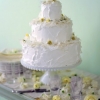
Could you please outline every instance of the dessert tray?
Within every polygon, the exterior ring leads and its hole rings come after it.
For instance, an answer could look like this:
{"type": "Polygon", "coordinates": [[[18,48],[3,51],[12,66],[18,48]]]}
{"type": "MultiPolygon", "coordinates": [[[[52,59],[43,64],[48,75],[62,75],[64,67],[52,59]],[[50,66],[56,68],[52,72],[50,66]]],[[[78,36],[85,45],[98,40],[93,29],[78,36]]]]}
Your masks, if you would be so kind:
{"type": "MultiPolygon", "coordinates": [[[[66,81],[64,83],[65,78],[67,80],[74,75],[76,76],[76,75],[82,78],[83,80],[82,93],[82,97],[83,99],[81,100],[84,100],[85,97],[90,95],[90,94],[94,96],[95,94],[99,100],[100,96],[100,84],[98,84],[100,81],[100,76],[94,75],[95,74],[91,74],[87,72],[86,72],[76,69],[70,69],[72,70],[57,71],[57,72],[60,76],[62,80],[62,84],[60,88],[61,88],[59,93],[58,89],[57,91],[54,90],[53,92],[48,91],[51,89],[50,88],[48,85],[42,84],[41,85],[40,89],[43,90],[42,92],[36,91],[32,91],[34,90],[33,86],[34,82],[33,83],[32,78],[25,78],[25,83],[29,84],[28,85],[27,87],[22,89],[21,86],[20,88],[21,83],[17,82],[13,84],[9,84],[7,81],[7,80],[3,83],[0,84],[0,87],[7,89],[9,89],[10,92],[14,92],[12,93],[19,95],[17,94],[22,94],[19,96],[22,96],[24,98],[28,98],[28,100],[50,100],[48,99],[43,99],[42,97],[43,95],[47,97],[49,97],[51,93],[54,95],[57,94],[55,95],[60,95],[60,96],[64,95],[62,91],[63,90],[64,90],[65,85],[63,85],[67,83],[66,82],[69,84],[69,81],[66,81]],[[85,87],[84,86],[87,81],[89,84],[87,88],[85,87]],[[89,88],[92,87],[92,89],[89,88]],[[47,91],[43,91],[45,90],[47,90],[47,91]]],[[[36,73],[31,75],[34,75],[32,76],[33,78],[34,76],[35,75],[37,75],[40,79],[41,77],[44,73],[39,71],[36,71],[36,73]]],[[[69,98],[69,99],[66,100],[73,100],[69,98]]],[[[33,73],[35,71],[30,71],[33,73]]],[[[69,94],[71,93],[69,92],[68,92],[69,94]]]]}

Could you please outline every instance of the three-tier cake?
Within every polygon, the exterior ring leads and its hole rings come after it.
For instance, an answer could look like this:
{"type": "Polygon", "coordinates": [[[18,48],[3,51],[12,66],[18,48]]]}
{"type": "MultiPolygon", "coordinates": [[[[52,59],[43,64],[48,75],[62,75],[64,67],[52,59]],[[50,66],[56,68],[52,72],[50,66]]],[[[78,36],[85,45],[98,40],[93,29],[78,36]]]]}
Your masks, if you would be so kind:
{"type": "Polygon", "coordinates": [[[62,6],[59,0],[46,0],[41,3],[41,11],[38,18],[33,20],[31,23],[31,34],[26,34],[26,35],[22,41],[22,46],[23,52],[22,61],[34,67],[51,68],[58,67],[56,68],[67,66],[65,67],[78,63],[81,59],[80,55],[81,51],[81,46],[80,39],[76,37],[72,30],[72,21],[66,16],[62,14],[62,6]]]}

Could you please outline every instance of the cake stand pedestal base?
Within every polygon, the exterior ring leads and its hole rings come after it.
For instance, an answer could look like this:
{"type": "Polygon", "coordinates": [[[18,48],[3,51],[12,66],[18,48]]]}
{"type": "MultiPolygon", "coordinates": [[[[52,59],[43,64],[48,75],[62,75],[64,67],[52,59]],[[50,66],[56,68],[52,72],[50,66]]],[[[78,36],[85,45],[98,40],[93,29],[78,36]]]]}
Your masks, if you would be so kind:
{"type": "Polygon", "coordinates": [[[60,83],[61,79],[59,75],[58,75],[56,71],[46,71],[43,76],[42,76],[40,81],[44,84],[48,85],[53,81],[59,81],[60,83]]]}
{"type": "Polygon", "coordinates": [[[43,83],[47,85],[51,84],[52,81],[58,81],[58,83],[61,79],[59,75],[57,74],[57,70],[65,70],[69,69],[74,68],[80,64],[81,62],[81,58],[79,61],[72,65],[67,65],[63,67],[62,66],[57,68],[58,67],[50,67],[52,68],[44,67],[46,68],[40,67],[36,67],[32,65],[28,64],[30,63],[25,62],[22,60],[21,59],[21,64],[25,67],[29,69],[41,71],[45,71],[45,74],[42,76],[41,81],[43,83]]]}

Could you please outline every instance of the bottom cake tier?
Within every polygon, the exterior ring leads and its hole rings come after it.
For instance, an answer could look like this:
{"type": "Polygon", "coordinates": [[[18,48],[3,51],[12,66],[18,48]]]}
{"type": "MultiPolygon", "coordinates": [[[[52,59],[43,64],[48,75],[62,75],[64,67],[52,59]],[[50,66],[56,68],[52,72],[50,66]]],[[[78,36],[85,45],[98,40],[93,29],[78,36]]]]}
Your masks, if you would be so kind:
{"type": "Polygon", "coordinates": [[[32,45],[28,44],[27,46],[23,48],[23,52],[22,61],[26,62],[30,65],[35,67],[50,68],[55,67],[59,68],[60,67],[69,66],[74,64],[78,62],[79,60],[80,62],[81,56],[80,58],[81,48],[80,42],[77,38],[77,40],[68,42],[69,43],[64,44],[52,45],[36,44],[32,45]]]}

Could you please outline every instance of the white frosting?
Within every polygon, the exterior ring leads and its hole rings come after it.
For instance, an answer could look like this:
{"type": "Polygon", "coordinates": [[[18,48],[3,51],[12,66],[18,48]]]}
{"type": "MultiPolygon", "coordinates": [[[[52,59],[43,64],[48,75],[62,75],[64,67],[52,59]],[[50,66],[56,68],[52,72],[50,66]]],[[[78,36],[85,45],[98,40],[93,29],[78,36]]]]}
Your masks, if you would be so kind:
{"type": "Polygon", "coordinates": [[[80,62],[80,55],[81,49],[80,42],[78,39],[76,40],[71,43],[71,41],[69,44],[65,43],[67,44],[55,45],[50,46],[48,45],[41,44],[31,45],[26,46],[28,47],[23,48],[23,52],[22,61],[26,62],[33,66],[38,67],[59,67],[67,65],[72,65],[78,62],[79,60],[80,62]]]}
{"type": "Polygon", "coordinates": [[[28,83],[21,83],[20,86],[21,89],[25,89],[28,88],[28,83]]]}
{"type": "Polygon", "coordinates": [[[47,2],[43,2],[41,5],[41,11],[39,17],[40,18],[44,18],[54,20],[60,19],[61,17],[62,12],[61,9],[62,7],[60,2],[58,1],[54,1],[56,2],[51,1],[49,2],[48,0],[47,2]]]}
{"type": "MultiPolygon", "coordinates": [[[[31,24],[32,30],[32,34],[27,37],[25,37],[22,43],[23,54],[22,59],[23,62],[27,63],[32,66],[39,67],[49,67],[47,68],[66,66],[67,68],[67,66],[75,64],[81,60],[80,55],[81,51],[81,47],[80,42],[78,38],[74,37],[74,35],[72,35],[72,22],[69,18],[62,15],[62,10],[61,12],[62,7],[60,2],[56,0],[47,0],[43,2],[42,1],[41,7],[41,11],[38,19],[34,19],[31,24]]],[[[33,69],[32,67],[31,69],[33,69]]]]}
{"type": "Polygon", "coordinates": [[[57,43],[61,42],[62,43],[66,43],[66,41],[70,40],[72,35],[72,24],[71,20],[67,18],[67,20],[59,21],[53,21],[48,23],[44,22],[40,22],[36,23],[34,22],[32,25],[32,36],[35,38],[37,42],[41,42],[46,43],[50,40],[54,43],[57,43]]]}
{"type": "Polygon", "coordinates": [[[91,84],[93,88],[98,88],[99,87],[99,83],[97,81],[93,80],[92,80],[91,84]]]}

